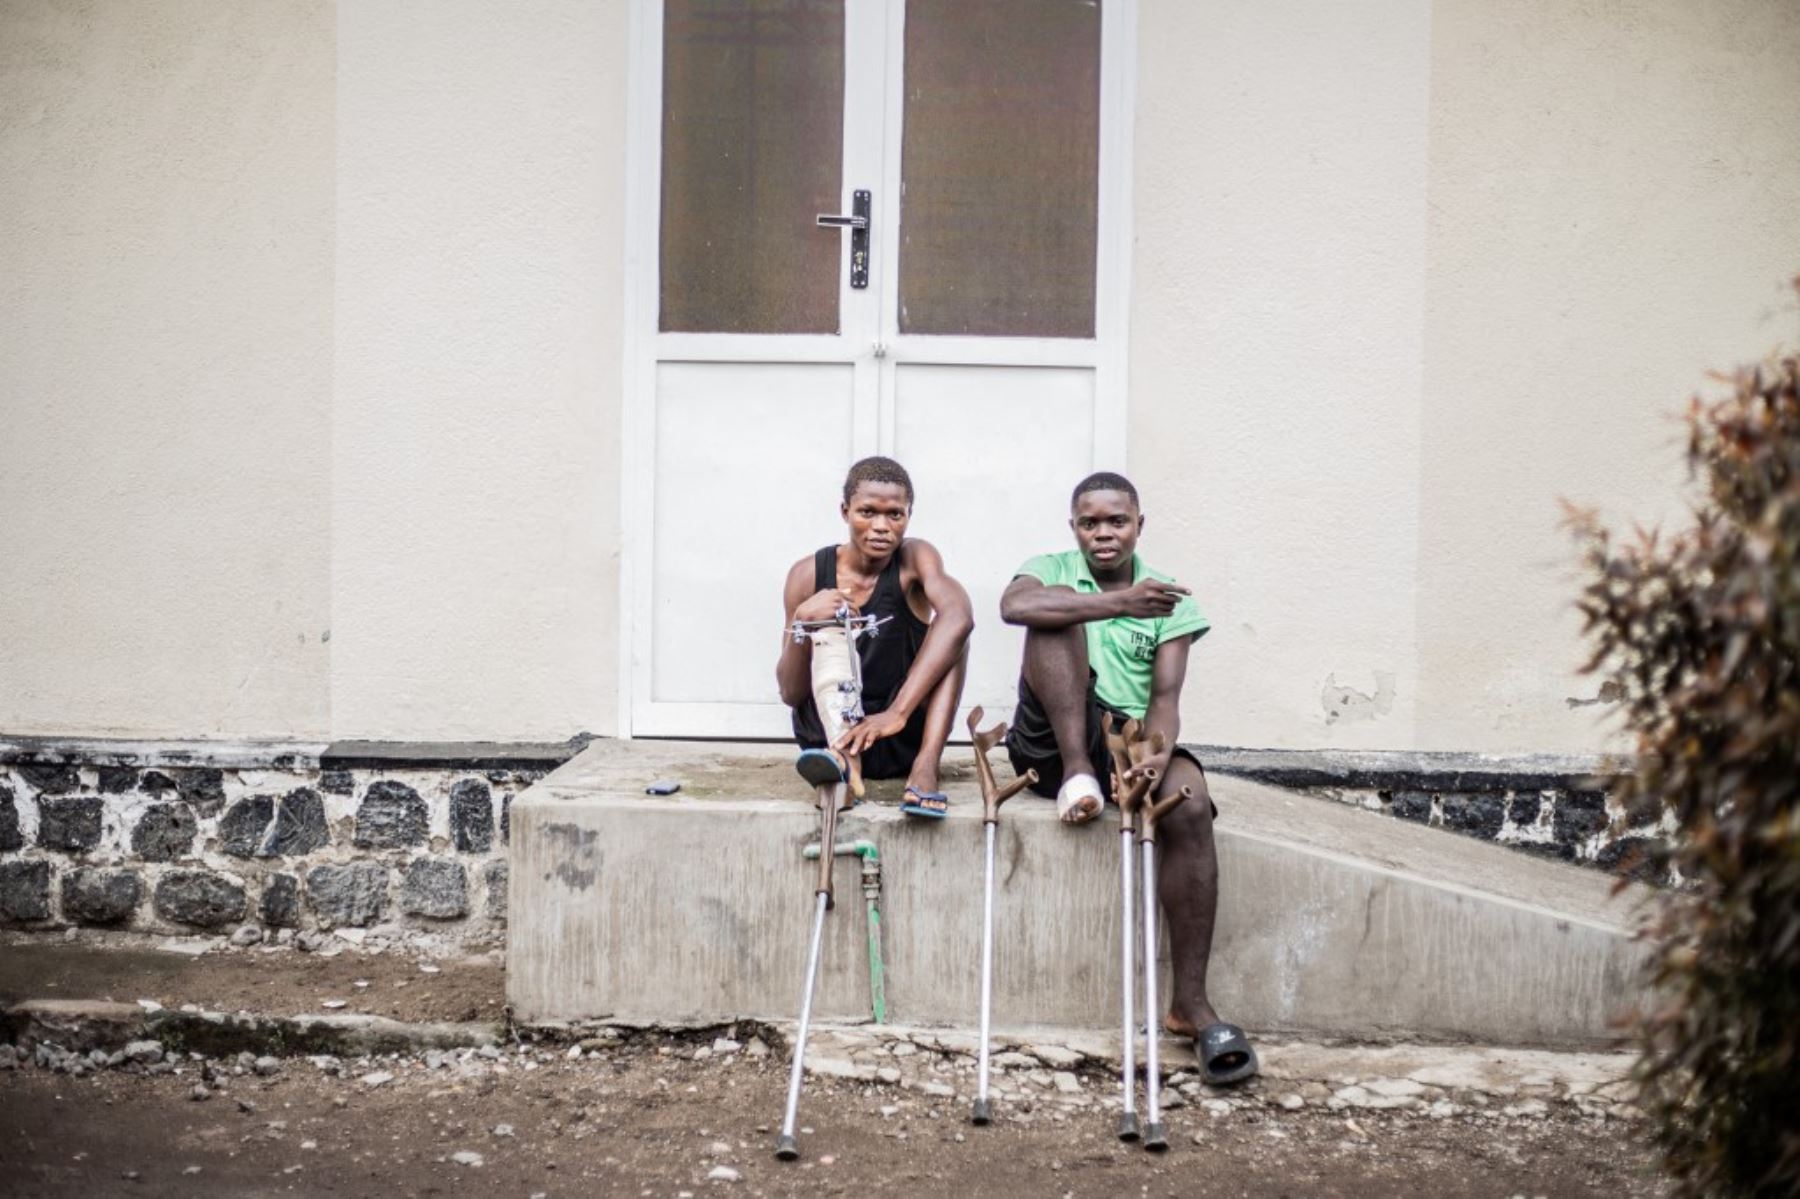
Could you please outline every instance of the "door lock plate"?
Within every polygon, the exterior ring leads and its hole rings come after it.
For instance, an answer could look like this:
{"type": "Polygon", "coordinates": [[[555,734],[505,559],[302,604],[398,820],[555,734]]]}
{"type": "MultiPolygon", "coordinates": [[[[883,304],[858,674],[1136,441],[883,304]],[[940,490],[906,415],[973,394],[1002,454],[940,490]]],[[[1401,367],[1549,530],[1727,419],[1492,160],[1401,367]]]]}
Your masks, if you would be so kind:
{"type": "Polygon", "coordinates": [[[852,214],[848,215],[818,215],[815,222],[822,227],[847,228],[851,231],[850,286],[854,289],[866,289],[868,285],[872,193],[867,190],[855,190],[853,194],[852,214]]]}

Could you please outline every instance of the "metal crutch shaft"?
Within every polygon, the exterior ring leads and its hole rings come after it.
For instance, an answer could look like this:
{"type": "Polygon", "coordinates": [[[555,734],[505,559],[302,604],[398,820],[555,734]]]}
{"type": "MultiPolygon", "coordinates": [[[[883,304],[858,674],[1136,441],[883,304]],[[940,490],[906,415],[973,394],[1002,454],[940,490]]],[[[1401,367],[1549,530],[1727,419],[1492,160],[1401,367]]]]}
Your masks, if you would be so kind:
{"type": "Polygon", "coordinates": [[[971,1116],[972,1122],[977,1125],[986,1125],[991,1121],[992,1111],[989,1095],[993,918],[994,896],[994,857],[997,824],[985,823],[983,931],[980,990],[980,1043],[978,1059],[978,1089],[971,1116]]]}
{"type": "Polygon", "coordinates": [[[823,926],[826,910],[827,896],[820,891],[817,900],[805,979],[799,1026],[795,1041],[783,1121],[776,1151],[778,1159],[791,1161],[799,1156],[795,1132],[799,1097],[802,1081],[804,1054],[810,1019],[813,991],[820,954],[823,926]]]}
{"type": "Polygon", "coordinates": [[[1166,1132],[1161,1119],[1160,1098],[1158,1015],[1158,945],[1156,909],[1154,841],[1141,841],[1143,857],[1141,871],[1143,887],[1143,952],[1144,972],[1146,1094],[1144,1143],[1147,1150],[1160,1151],[1167,1149],[1166,1132]]]}
{"type": "Polygon", "coordinates": [[[1141,871],[1144,939],[1143,943],[1146,1053],[1146,1124],[1144,1132],[1144,1146],[1151,1151],[1160,1152],[1168,1148],[1160,1107],[1159,1039],[1161,1012],[1158,996],[1158,950],[1155,846],[1156,826],[1161,817],[1191,796],[1191,790],[1184,785],[1180,790],[1153,803],[1144,804],[1139,814],[1142,855],[1141,871]]]}
{"type": "Polygon", "coordinates": [[[1121,812],[1120,876],[1121,886],[1121,939],[1122,1056],[1121,1075],[1122,1109],[1118,1131],[1119,1140],[1129,1142],[1138,1139],[1140,1131],[1136,1108],[1134,1002],[1134,913],[1136,902],[1132,878],[1133,830],[1128,817],[1121,812]]]}
{"type": "MultiPolygon", "coordinates": [[[[816,905],[803,988],[800,1018],[795,1040],[783,1121],[776,1149],[777,1158],[784,1161],[796,1159],[799,1155],[795,1132],[799,1097],[803,1075],[805,1046],[809,1028],[814,989],[821,953],[824,918],[833,901],[832,882],[833,854],[822,851],[816,888],[816,905]]],[[[821,825],[820,846],[835,846],[835,828],[839,797],[837,785],[822,785],[818,789],[821,825]]]]}

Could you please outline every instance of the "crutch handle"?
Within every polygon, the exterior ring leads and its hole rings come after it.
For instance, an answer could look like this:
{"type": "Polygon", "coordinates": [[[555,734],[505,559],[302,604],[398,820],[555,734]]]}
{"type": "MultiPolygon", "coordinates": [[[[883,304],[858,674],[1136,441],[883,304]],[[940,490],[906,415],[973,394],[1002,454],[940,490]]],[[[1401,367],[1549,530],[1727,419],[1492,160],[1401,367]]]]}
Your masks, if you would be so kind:
{"type": "Polygon", "coordinates": [[[1143,806],[1141,817],[1140,839],[1144,843],[1153,844],[1155,840],[1156,824],[1162,817],[1188,799],[1193,797],[1192,789],[1184,784],[1179,790],[1167,795],[1152,803],[1147,803],[1143,806]]]}
{"type": "Polygon", "coordinates": [[[985,713],[982,707],[976,706],[969,714],[967,722],[975,754],[975,766],[983,801],[985,823],[998,823],[999,807],[1027,786],[1037,782],[1039,777],[1033,769],[1002,787],[997,783],[987,756],[991,749],[1004,742],[1008,731],[1007,723],[1002,722],[984,731],[978,727],[985,713]]]}

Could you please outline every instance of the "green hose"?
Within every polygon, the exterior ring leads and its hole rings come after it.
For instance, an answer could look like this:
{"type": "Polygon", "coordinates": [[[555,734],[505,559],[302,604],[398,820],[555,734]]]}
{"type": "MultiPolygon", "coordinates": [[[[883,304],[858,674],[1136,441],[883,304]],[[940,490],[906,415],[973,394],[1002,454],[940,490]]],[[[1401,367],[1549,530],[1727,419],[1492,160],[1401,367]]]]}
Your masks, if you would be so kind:
{"type": "MultiPolygon", "coordinates": [[[[863,839],[854,842],[834,844],[834,856],[857,856],[861,861],[861,881],[866,903],[868,932],[867,936],[872,1018],[875,1024],[884,1024],[886,1020],[885,981],[881,947],[880,888],[880,864],[878,847],[871,841],[863,839]]],[[[803,856],[809,860],[817,860],[821,848],[817,843],[804,847],[803,856]]]]}

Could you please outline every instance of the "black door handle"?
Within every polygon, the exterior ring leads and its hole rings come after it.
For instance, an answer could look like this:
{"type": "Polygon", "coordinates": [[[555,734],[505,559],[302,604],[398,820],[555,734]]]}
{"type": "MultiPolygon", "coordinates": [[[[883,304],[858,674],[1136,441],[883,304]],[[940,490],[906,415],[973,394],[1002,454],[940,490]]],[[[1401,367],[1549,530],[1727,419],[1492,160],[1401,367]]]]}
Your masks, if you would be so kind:
{"type": "Polygon", "coordinates": [[[850,286],[854,289],[867,289],[868,275],[870,232],[871,192],[857,189],[853,194],[852,215],[831,215],[821,214],[816,217],[816,224],[823,227],[847,228],[851,231],[850,286]]]}

